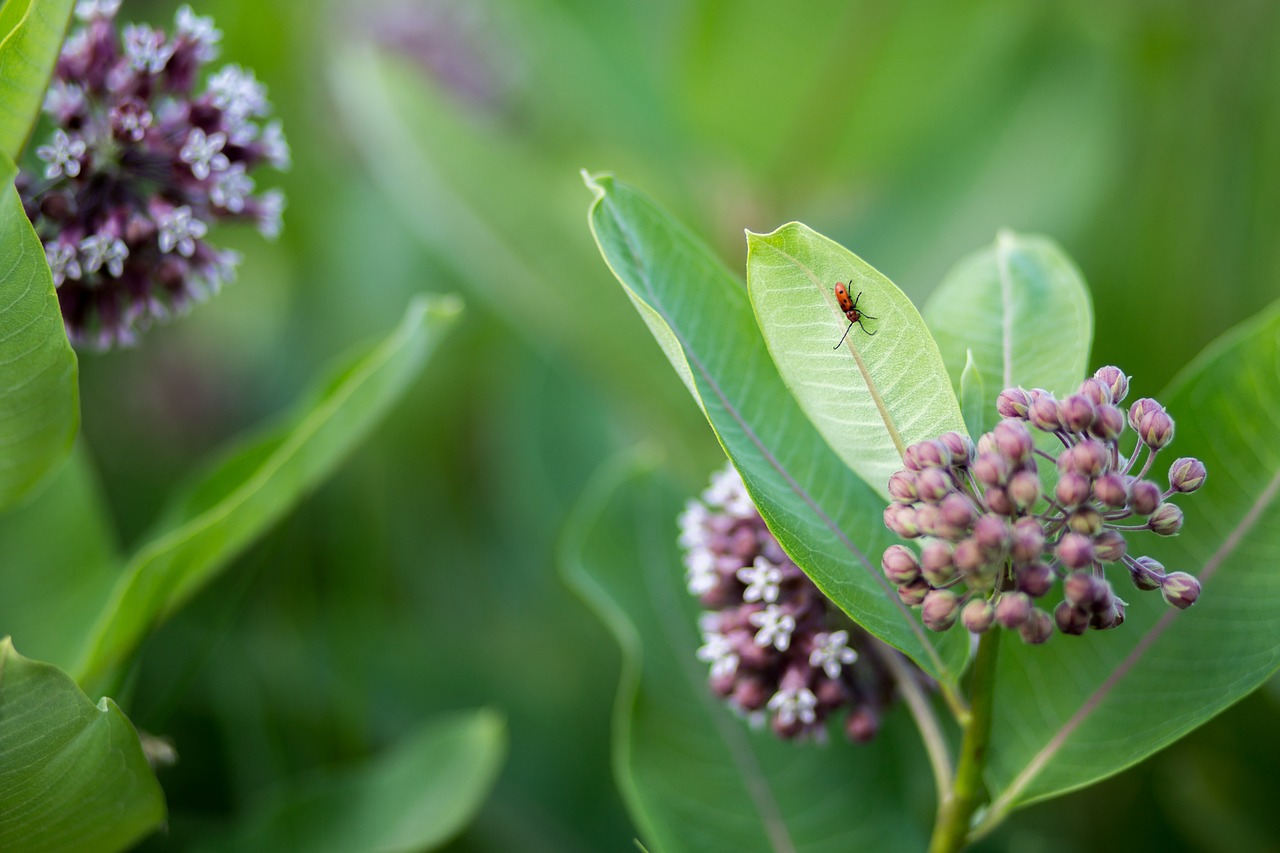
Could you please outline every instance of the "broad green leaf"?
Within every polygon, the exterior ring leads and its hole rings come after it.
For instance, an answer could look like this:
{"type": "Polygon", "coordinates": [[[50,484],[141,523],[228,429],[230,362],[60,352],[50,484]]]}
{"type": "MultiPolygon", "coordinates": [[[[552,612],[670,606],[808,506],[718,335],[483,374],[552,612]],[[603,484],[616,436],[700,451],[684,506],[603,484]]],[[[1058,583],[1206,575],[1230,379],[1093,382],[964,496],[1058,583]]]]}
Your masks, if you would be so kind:
{"type": "Polygon", "coordinates": [[[227,838],[196,849],[208,851],[275,851],[290,850],[343,853],[408,853],[437,849],[470,823],[488,795],[499,773],[506,747],[505,722],[496,712],[483,709],[431,720],[362,767],[289,783],[258,800],[240,827],[227,838]]]}
{"type": "Polygon", "coordinates": [[[16,652],[10,639],[0,640],[0,849],[16,851],[110,851],[123,849],[160,824],[166,816],[163,795],[143,753],[136,730],[111,699],[105,698],[95,705],[66,674],[49,664],[27,659],[16,652]]]}
{"type": "Polygon", "coordinates": [[[17,170],[11,161],[0,153],[0,246],[4,259],[0,264],[0,359],[0,510],[9,509],[22,500],[62,462],[69,452],[79,423],[78,364],[66,336],[58,302],[42,245],[24,211],[20,198],[11,183],[17,170]]]}
{"type": "Polygon", "coordinates": [[[48,485],[30,502],[0,517],[0,568],[0,636],[8,635],[33,657],[63,667],[72,664],[87,625],[92,624],[118,578],[122,564],[107,511],[103,505],[86,454],[79,447],[48,485]]]}
{"type": "Polygon", "coordinates": [[[966,350],[966,364],[961,372],[959,384],[961,409],[970,435],[981,435],[988,432],[996,417],[995,409],[987,404],[984,386],[981,375],[978,371],[971,350],[966,350]]]}
{"type": "Polygon", "coordinates": [[[75,0],[7,0],[0,12],[0,79],[5,83],[0,89],[0,151],[14,161],[18,160],[40,112],[45,90],[55,66],[75,0]]]}
{"type": "Polygon", "coordinates": [[[913,303],[884,276],[848,250],[799,223],[790,223],[767,235],[748,234],[748,292],[765,340],[785,383],[811,421],[844,462],[886,499],[889,476],[902,468],[901,454],[905,446],[952,431],[966,432],[959,405],[937,347],[913,303]],[[866,320],[874,335],[857,326],[836,346],[849,324],[832,291],[837,281],[844,282],[866,320]]]}
{"type": "Polygon", "coordinates": [[[926,302],[923,312],[956,387],[971,350],[991,408],[1000,391],[1011,386],[1040,387],[1059,395],[1073,392],[1085,376],[1093,329],[1091,301],[1081,274],[1057,244],[1045,237],[1001,231],[993,245],[958,262],[926,302]]]}
{"type": "Polygon", "coordinates": [[[176,609],[334,470],[382,419],[420,370],[427,357],[462,309],[459,301],[451,297],[421,297],[414,300],[397,330],[318,385],[283,422],[235,447],[180,500],[175,503],[148,541],[134,554],[92,628],[73,671],[82,684],[97,678],[124,660],[152,626],[176,609]]]}
{"type": "Polygon", "coordinates": [[[989,777],[997,817],[1007,809],[1076,789],[1128,767],[1189,732],[1266,681],[1280,666],[1280,531],[1272,520],[1280,505],[1280,358],[1280,303],[1276,303],[1260,317],[1231,332],[1195,360],[1159,398],[1178,424],[1175,439],[1157,462],[1152,474],[1161,482],[1174,457],[1193,456],[1204,461],[1209,475],[1201,491],[1173,499],[1186,513],[1181,535],[1165,539],[1149,533],[1130,533],[1130,554],[1154,556],[1168,568],[1197,574],[1204,590],[1198,602],[1186,611],[1172,610],[1156,592],[1136,592],[1121,571],[1109,573],[1118,593],[1131,604],[1120,628],[1079,637],[1055,636],[1046,647],[1027,647],[1013,639],[1001,652],[989,777]]]}
{"type": "Polygon", "coordinates": [[[588,218],[602,253],[671,362],[697,400],[769,526],[786,551],[824,593],[867,630],[906,653],[924,669],[947,683],[953,682],[967,645],[957,634],[931,635],[900,601],[880,570],[880,556],[893,539],[883,525],[883,500],[834,453],[797,405],[769,358],[750,309],[745,289],[698,240],[641,194],[605,175],[585,179],[596,196],[588,218]]]}
{"type": "Polygon", "coordinates": [[[901,780],[914,770],[925,773],[919,750],[896,749],[888,729],[909,723],[901,714],[890,718],[879,740],[868,746],[850,746],[837,735],[829,745],[787,743],[733,715],[708,687],[706,665],[696,661],[698,604],[683,588],[681,558],[675,543],[675,521],[683,500],[655,476],[616,464],[603,471],[580,502],[566,532],[563,566],[567,579],[610,627],[624,650],[624,670],[614,718],[614,762],[620,788],[647,849],[654,851],[846,851],[872,848],[918,850],[925,846],[916,822],[903,814],[901,780]]]}

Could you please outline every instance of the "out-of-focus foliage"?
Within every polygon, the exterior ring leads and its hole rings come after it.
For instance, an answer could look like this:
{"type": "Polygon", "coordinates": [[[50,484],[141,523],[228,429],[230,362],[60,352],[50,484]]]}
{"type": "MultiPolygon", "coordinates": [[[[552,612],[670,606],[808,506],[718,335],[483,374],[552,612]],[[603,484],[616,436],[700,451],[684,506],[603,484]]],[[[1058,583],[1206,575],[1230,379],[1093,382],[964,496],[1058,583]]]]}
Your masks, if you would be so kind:
{"type": "MultiPolygon", "coordinates": [[[[488,705],[507,715],[511,747],[494,795],[451,850],[586,851],[623,848],[635,832],[609,779],[609,719],[620,658],[606,631],[556,579],[553,559],[567,510],[601,459],[641,438],[659,445],[676,480],[692,493],[722,457],[705,423],[598,259],[583,220],[580,168],[613,170],[670,202],[735,271],[746,268],[742,228],[763,232],[797,218],[856,250],[921,304],[956,259],[989,242],[1000,227],[1051,234],[1078,263],[1091,287],[1098,332],[1090,365],[1122,363],[1142,388],[1158,389],[1209,340],[1272,300],[1280,274],[1280,65],[1280,8],[1265,3],[1197,4],[810,2],[779,17],[776,3],[703,0],[409,0],[381,3],[220,0],[194,5],[224,29],[224,59],[252,67],[266,84],[293,146],[284,235],[268,246],[249,233],[219,235],[246,255],[239,282],[188,318],[149,334],[141,350],[82,358],[83,435],[100,472],[100,489],[130,547],[201,454],[291,401],[322,358],[389,326],[412,292],[461,289],[475,306],[406,403],[338,475],[148,641],[123,703],[139,728],[172,737],[181,762],[162,771],[170,828],[144,846],[179,850],[244,813],[281,780],[370,756],[437,711],[488,705]]],[[[1134,849],[1241,849],[1231,841],[1273,838],[1276,694],[1261,692],[1171,750],[1096,788],[1029,809],[981,845],[984,850],[1079,848],[1105,826],[1109,843],[1134,849]]],[[[175,3],[124,1],[124,18],[170,21],[175,3]]]]}

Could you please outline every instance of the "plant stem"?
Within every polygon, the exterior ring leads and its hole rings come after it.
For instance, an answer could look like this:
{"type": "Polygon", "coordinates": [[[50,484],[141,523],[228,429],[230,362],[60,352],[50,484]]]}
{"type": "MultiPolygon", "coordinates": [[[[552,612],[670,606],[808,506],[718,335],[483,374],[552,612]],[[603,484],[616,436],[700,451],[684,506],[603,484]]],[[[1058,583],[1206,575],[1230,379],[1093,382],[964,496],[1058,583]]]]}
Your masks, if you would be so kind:
{"type": "Polygon", "coordinates": [[[986,765],[991,731],[996,662],[1001,631],[992,629],[981,636],[972,674],[970,697],[970,715],[964,729],[956,775],[950,791],[940,804],[938,821],[929,848],[929,853],[953,853],[962,849],[968,840],[971,818],[984,797],[983,772],[986,765]]]}

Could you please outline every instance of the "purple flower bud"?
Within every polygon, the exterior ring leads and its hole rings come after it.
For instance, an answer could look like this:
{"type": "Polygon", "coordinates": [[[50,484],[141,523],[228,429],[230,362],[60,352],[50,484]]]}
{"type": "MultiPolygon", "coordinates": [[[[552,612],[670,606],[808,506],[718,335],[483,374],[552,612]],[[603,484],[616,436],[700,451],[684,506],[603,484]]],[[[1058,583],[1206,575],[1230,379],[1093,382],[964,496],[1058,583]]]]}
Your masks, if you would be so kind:
{"type": "Polygon", "coordinates": [[[1094,550],[1091,538],[1080,533],[1070,532],[1063,535],[1055,549],[1055,554],[1062,563],[1069,568],[1078,569],[1090,564],[1094,558],[1094,550]]]}
{"type": "Polygon", "coordinates": [[[1061,476],[1055,489],[1055,493],[1058,503],[1067,508],[1072,508],[1082,505],[1089,499],[1091,487],[1089,478],[1083,474],[1075,472],[1068,472],[1061,476]]]}
{"type": "Polygon", "coordinates": [[[956,488],[950,475],[942,468],[927,468],[916,474],[916,487],[920,500],[935,504],[939,502],[956,488]]]}
{"type": "Polygon", "coordinates": [[[1128,379],[1118,367],[1112,366],[1104,366],[1094,373],[1094,377],[1109,385],[1111,397],[1111,402],[1117,404],[1123,401],[1128,391],[1128,379]]]}
{"type": "Polygon", "coordinates": [[[1129,493],[1126,478],[1116,473],[1106,473],[1097,478],[1093,484],[1093,496],[1104,506],[1110,508],[1122,508],[1129,502],[1129,493]]]}
{"type": "Polygon", "coordinates": [[[962,609],[961,621],[966,630],[975,633],[983,633],[989,629],[993,623],[995,618],[994,609],[988,600],[981,598],[973,598],[962,609]]]}
{"type": "Polygon", "coordinates": [[[761,677],[750,676],[746,677],[739,677],[732,691],[732,700],[745,711],[758,711],[764,708],[772,694],[761,677]]]}
{"type": "Polygon", "coordinates": [[[934,631],[944,631],[952,627],[958,617],[960,610],[958,597],[952,591],[935,589],[926,594],[922,607],[922,619],[925,626],[934,631]]]}
{"type": "Polygon", "coordinates": [[[1077,392],[1086,398],[1095,406],[1110,405],[1113,401],[1110,386],[1104,381],[1099,379],[1095,376],[1084,380],[1077,392]]]}
{"type": "Polygon", "coordinates": [[[1168,503],[1162,503],[1148,520],[1148,526],[1153,532],[1163,536],[1172,536],[1178,534],[1184,519],[1182,510],[1174,504],[1168,503]]]}
{"type": "Polygon", "coordinates": [[[1001,417],[1007,418],[1026,419],[1031,401],[1031,396],[1021,387],[1004,389],[999,395],[997,401],[997,410],[1001,417]]]}
{"type": "Polygon", "coordinates": [[[1125,621],[1125,612],[1123,603],[1111,596],[1107,602],[1095,609],[1090,619],[1090,627],[1101,630],[1107,630],[1117,627],[1125,621]]]}
{"type": "Polygon", "coordinates": [[[1034,562],[1016,568],[1015,580],[1017,589],[1033,598],[1038,598],[1048,593],[1052,588],[1056,576],[1052,568],[1043,562],[1034,562]]]}
{"type": "Polygon", "coordinates": [[[932,588],[929,585],[922,577],[910,583],[898,586],[898,594],[901,601],[908,606],[913,607],[920,605],[932,588]]]}
{"type": "Polygon", "coordinates": [[[1078,433],[1084,432],[1094,421],[1095,409],[1093,402],[1083,394],[1074,394],[1067,397],[1058,404],[1058,416],[1061,423],[1068,431],[1078,433]]]}
{"type": "Polygon", "coordinates": [[[1092,537],[1097,535],[1102,528],[1103,520],[1100,513],[1091,507],[1086,505],[1074,511],[1068,516],[1067,523],[1069,530],[1092,537]]]}
{"type": "Polygon", "coordinates": [[[1101,531],[1094,539],[1095,558],[1103,562],[1116,562],[1122,559],[1127,551],[1127,542],[1121,532],[1109,528],[1101,531]]]}
{"type": "Polygon", "coordinates": [[[884,520],[886,527],[900,537],[906,539],[911,539],[920,536],[920,531],[916,519],[916,510],[910,506],[899,503],[890,503],[884,511],[884,520]]]}
{"type": "Polygon", "coordinates": [[[1087,631],[1091,617],[1089,612],[1075,606],[1064,600],[1057,605],[1054,612],[1054,619],[1059,630],[1064,634],[1077,636],[1082,635],[1087,631]]]}
{"type": "Polygon", "coordinates": [[[973,465],[973,474],[982,483],[989,486],[1003,485],[1009,475],[1010,467],[1007,459],[998,453],[980,453],[973,465]]]}
{"type": "Polygon", "coordinates": [[[1095,439],[1088,439],[1077,444],[1063,455],[1070,454],[1070,466],[1076,471],[1090,477],[1098,476],[1106,469],[1109,459],[1109,454],[1105,445],[1095,439]]]}
{"type": "Polygon", "coordinates": [[[1064,599],[1072,606],[1077,607],[1087,612],[1092,612],[1101,603],[1105,601],[1110,593],[1109,585],[1103,580],[1088,571],[1079,570],[1071,573],[1063,580],[1064,599]]]}
{"type": "Polygon", "coordinates": [[[1006,553],[1009,547],[1011,538],[1008,522],[996,515],[987,514],[979,518],[975,523],[973,533],[973,539],[981,550],[991,559],[995,559],[1006,553]]]}
{"type": "Polygon", "coordinates": [[[1046,611],[1036,608],[1031,611],[1028,618],[1018,629],[1021,639],[1028,644],[1042,644],[1051,638],[1053,630],[1053,620],[1046,611]]]}
{"type": "Polygon", "coordinates": [[[1054,397],[1046,391],[1038,394],[1034,394],[1032,403],[1028,411],[1028,418],[1033,426],[1047,432],[1056,432],[1061,426],[1058,405],[1054,397]]]}
{"type": "Polygon", "coordinates": [[[882,560],[882,568],[889,581],[899,586],[911,583],[920,577],[920,566],[914,554],[907,547],[900,545],[891,545],[884,553],[882,560]]]}
{"type": "Polygon", "coordinates": [[[939,536],[939,530],[941,523],[941,514],[938,506],[931,504],[920,504],[915,507],[916,519],[916,526],[921,535],[939,536]]]}
{"type": "Polygon", "coordinates": [[[819,706],[831,710],[843,704],[847,696],[848,690],[842,682],[828,678],[820,678],[815,686],[813,691],[817,699],[819,706]]]}
{"type": "Polygon", "coordinates": [[[986,564],[987,560],[977,542],[972,538],[966,538],[958,542],[953,550],[952,559],[953,565],[966,576],[970,576],[980,571],[986,564]]]}
{"type": "Polygon", "coordinates": [[[1095,419],[1089,430],[1091,434],[1105,441],[1112,441],[1119,437],[1124,429],[1124,416],[1120,409],[1111,405],[1102,405],[1095,408],[1095,419]]]}
{"type": "Polygon", "coordinates": [[[997,486],[987,488],[984,494],[984,499],[987,506],[992,512],[1006,516],[1012,516],[1015,512],[1015,508],[1005,489],[997,486]]]}
{"type": "Polygon", "coordinates": [[[951,430],[938,438],[950,452],[952,466],[959,468],[965,467],[972,461],[976,454],[973,441],[965,435],[951,430]]]}
{"type": "Polygon", "coordinates": [[[1199,489],[1203,484],[1207,476],[1206,467],[1197,458],[1183,457],[1175,460],[1169,470],[1169,480],[1170,486],[1174,491],[1182,493],[1190,493],[1199,489]]]}
{"type": "Polygon", "coordinates": [[[891,499],[899,503],[910,504],[916,501],[918,497],[916,482],[916,473],[909,471],[903,470],[893,473],[888,482],[888,489],[891,499]]]}
{"type": "Polygon", "coordinates": [[[1147,412],[1143,415],[1138,431],[1139,435],[1144,443],[1153,450],[1158,450],[1168,445],[1174,436],[1174,423],[1171,417],[1163,410],[1147,412]]]}
{"type": "Polygon", "coordinates": [[[861,705],[852,710],[846,718],[844,725],[845,735],[852,741],[856,743],[867,743],[874,739],[880,728],[880,720],[874,709],[866,705],[861,705]]]}
{"type": "Polygon", "coordinates": [[[1038,475],[1030,470],[1022,470],[1013,475],[1010,479],[1006,492],[1013,505],[1019,510],[1027,510],[1034,506],[1041,496],[1041,487],[1038,475]]]}
{"type": "Polygon", "coordinates": [[[941,540],[933,540],[922,546],[920,561],[921,572],[927,581],[934,587],[944,586],[954,578],[956,574],[952,558],[952,548],[950,544],[941,540]]]}
{"type": "Polygon", "coordinates": [[[1129,425],[1136,431],[1140,428],[1141,421],[1146,414],[1155,411],[1161,411],[1164,409],[1158,402],[1151,398],[1140,398],[1133,403],[1130,408],[1128,413],[1129,425]]]}
{"type": "Polygon", "coordinates": [[[1160,587],[1162,595],[1167,602],[1178,609],[1186,609],[1196,602],[1201,592],[1200,582],[1195,577],[1183,572],[1173,572],[1166,575],[1161,581],[1160,587]]]}
{"type": "Polygon", "coordinates": [[[1160,505],[1162,498],[1162,494],[1158,485],[1148,479],[1130,483],[1130,493],[1129,506],[1136,515],[1152,515],[1160,505]]]}
{"type": "Polygon", "coordinates": [[[974,521],[976,513],[970,500],[962,494],[953,493],[944,498],[939,506],[941,523],[949,527],[966,531],[974,521]]]}
{"type": "Polygon", "coordinates": [[[951,452],[941,441],[934,439],[919,442],[915,445],[918,464],[923,468],[935,467],[945,468],[950,466],[951,452]]]}
{"type": "Polygon", "coordinates": [[[1030,432],[1023,422],[1016,420],[1004,420],[997,424],[992,432],[993,438],[1000,453],[1008,460],[1015,463],[1019,462],[1029,457],[1034,449],[1034,445],[1030,432]]]}
{"type": "Polygon", "coordinates": [[[1159,588],[1162,580],[1165,576],[1164,566],[1153,558],[1144,556],[1136,559],[1133,564],[1126,564],[1130,571],[1131,580],[1139,590],[1148,591],[1159,588]]]}
{"type": "Polygon", "coordinates": [[[919,458],[919,448],[918,444],[913,444],[906,447],[903,453],[903,464],[905,470],[915,472],[923,468],[919,458]]]}
{"type": "Polygon", "coordinates": [[[988,432],[981,435],[977,441],[975,449],[976,456],[980,456],[986,453],[997,453],[998,449],[995,444],[993,434],[988,432]]]}
{"type": "Polygon", "coordinates": [[[1031,598],[1022,592],[1003,592],[995,606],[995,620],[1008,629],[1016,629],[1029,619],[1033,608],[1031,598]]]}
{"type": "Polygon", "coordinates": [[[1037,559],[1042,552],[1045,540],[1044,532],[1038,519],[1033,517],[1024,517],[1016,521],[1013,526],[1011,541],[1011,556],[1016,563],[1029,563],[1037,559]]]}

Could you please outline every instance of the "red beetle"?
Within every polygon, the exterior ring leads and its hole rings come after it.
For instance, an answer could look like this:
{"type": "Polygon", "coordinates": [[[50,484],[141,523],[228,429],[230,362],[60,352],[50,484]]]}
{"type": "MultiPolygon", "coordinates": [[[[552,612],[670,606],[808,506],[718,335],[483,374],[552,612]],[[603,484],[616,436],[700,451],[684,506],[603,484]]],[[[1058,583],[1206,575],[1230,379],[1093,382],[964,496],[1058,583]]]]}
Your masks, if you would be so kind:
{"type": "Polygon", "coordinates": [[[868,335],[875,335],[874,331],[868,331],[862,323],[862,318],[873,319],[879,319],[858,310],[857,305],[863,292],[858,293],[857,298],[850,299],[849,293],[844,283],[837,282],[834,289],[836,299],[841,309],[849,320],[850,324],[840,341],[833,349],[838,349],[855,323],[868,335]]]}

